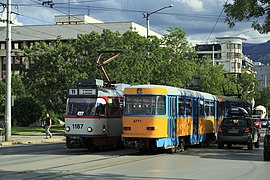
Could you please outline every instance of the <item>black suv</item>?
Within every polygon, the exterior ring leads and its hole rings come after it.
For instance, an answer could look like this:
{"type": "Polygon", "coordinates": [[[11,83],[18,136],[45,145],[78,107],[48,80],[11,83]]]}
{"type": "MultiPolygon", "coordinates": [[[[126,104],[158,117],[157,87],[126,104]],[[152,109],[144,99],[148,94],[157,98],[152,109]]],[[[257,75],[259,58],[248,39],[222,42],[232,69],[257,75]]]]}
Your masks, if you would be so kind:
{"type": "Polygon", "coordinates": [[[270,161],[270,127],[268,123],[268,127],[266,129],[266,134],[264,138],[264,154],[263,152],[264,160],[266,161],[270,161]]]}
{"type": "Polygon", "coordinates": [[[253,145],[255,145],[255,148],[259,148],[259,143],[260,135],[259,130],[254,124],[252,117],[248,114],[246,110],[242,108],[231,108],[228,112],[228,117],[224,118],[218,130],[218,148],[220,149],[224,148],[224,144],[227,144],[227,148],[229,148],[234,144],[240,144],[247,145],[248,149],[253,149],[253,145]]]}

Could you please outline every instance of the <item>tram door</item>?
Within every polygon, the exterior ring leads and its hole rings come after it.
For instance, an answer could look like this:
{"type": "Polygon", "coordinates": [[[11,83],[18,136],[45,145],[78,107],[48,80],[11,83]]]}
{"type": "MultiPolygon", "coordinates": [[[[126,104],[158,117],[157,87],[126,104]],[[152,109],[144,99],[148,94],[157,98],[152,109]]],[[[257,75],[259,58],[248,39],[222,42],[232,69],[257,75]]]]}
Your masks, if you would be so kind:
{"type": "Polygon", "coordinates": [[[176,97],[174,97],[170,96],[169,99],[169,137],[172,141],[172,145],[176,145],[177,144],[176,139],[176,122],[177,110],[177,106],[176,97]]]}
{"type": "Polygon", "coordinates": [[[197,99],[193,99],[193,139],[192,137],[193,143],[194,143],[198,142],[199,138],[198,140],[198,121],[199,117],[198,108],[198,101],[197,99]]]}

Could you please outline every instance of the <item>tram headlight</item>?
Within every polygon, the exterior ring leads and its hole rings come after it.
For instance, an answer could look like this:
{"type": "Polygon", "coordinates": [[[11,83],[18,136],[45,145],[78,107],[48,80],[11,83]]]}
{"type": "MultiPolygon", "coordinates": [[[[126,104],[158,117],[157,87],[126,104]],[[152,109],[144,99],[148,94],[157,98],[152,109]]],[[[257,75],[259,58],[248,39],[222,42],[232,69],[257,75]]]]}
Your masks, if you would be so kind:
{"type": "Polygon", "coordinates": [[[88,127],[87,130],[88,132],[92,132],[93,131],[92,127],[88,127]]]}
{"type": "Polygon", "coordinates": [[[66,132],[69,132],[70,131],[70,127],[68,126],[66,126],[65,129],[66,132]]]}

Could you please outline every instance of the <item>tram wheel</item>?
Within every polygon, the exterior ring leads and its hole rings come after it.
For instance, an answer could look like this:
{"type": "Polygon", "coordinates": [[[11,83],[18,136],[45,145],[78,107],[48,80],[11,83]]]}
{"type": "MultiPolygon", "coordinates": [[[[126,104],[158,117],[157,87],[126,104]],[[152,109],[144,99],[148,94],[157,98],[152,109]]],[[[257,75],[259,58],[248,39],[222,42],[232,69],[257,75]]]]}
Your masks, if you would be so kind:
{"type": "Polygon", "coordinates": [[[166,153],[167,152],[171,154],[172,154],[176,153],[177,149],[177,147],[175,146],[170,147],[172,148],[166,149],[166,153]]]}
{"type": "Polygon", "coordinates": [[[179,145],[177,149],[178,149],[178,152],[184,152],[185,148],[185,139],[184,138],[180,138],[179,143],[179,145]]]}

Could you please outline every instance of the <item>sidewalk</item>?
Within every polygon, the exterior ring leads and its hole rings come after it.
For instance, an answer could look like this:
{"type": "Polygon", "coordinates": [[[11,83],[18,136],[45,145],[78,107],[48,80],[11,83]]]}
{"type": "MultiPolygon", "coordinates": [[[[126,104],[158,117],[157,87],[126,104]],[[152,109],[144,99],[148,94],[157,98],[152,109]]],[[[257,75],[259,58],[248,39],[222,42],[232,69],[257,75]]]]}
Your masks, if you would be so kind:
{"type": "Polygon", "coordinates": [[[0,136],[0,146],[8,146],[20,144],[32,144],[36,143],[53,142],[64,142],[65,140],[65,138],[63,134],[53,134],[52,138],[46,139],[45,140],[45,135],[12,135],[11,137],[11,141],[5,141],[5,137],[4,136],[0,136]]]}

